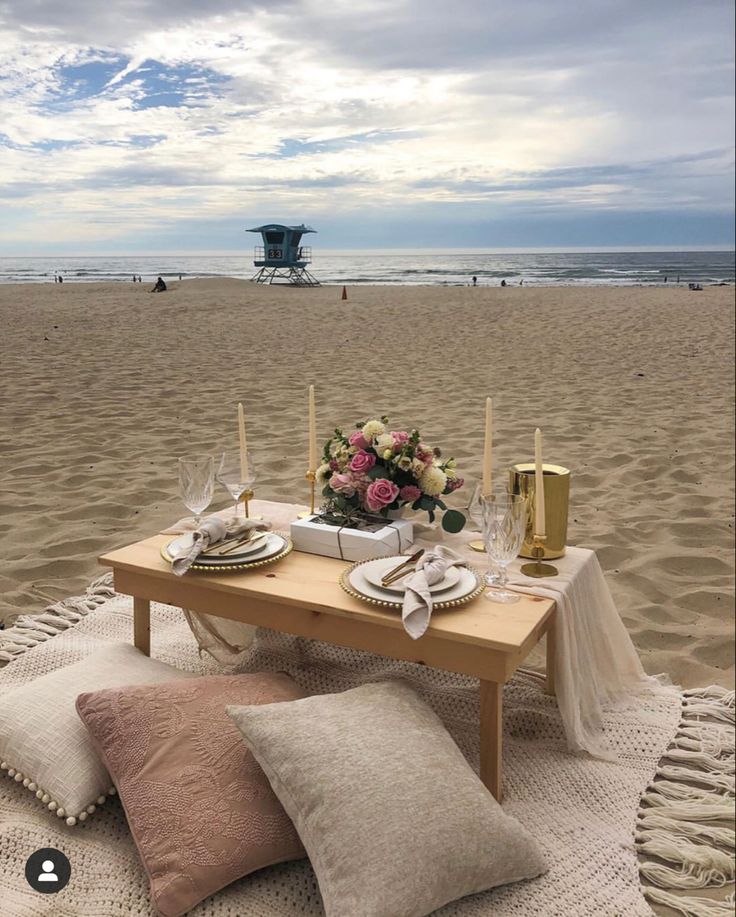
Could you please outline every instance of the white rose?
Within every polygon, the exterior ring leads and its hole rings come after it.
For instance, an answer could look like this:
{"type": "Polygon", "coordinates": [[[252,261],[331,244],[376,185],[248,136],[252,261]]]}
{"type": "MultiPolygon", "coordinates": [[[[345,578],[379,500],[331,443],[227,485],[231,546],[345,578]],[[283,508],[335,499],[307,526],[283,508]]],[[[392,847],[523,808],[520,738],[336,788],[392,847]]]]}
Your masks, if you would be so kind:
{"type": "Polygon", "coordinates": [[[433,465],[427,467],[419,479],[419,486],[423,492],[431,496],[438,496],[444,492],[447,482],[447,478],[445,474],[439,467],[433,465]]]}
{"type": "Polygon", "coordinates": [[[420,478],[426,468],[425,463],[418,459],[414,459],[411,464],[411,469],[413,474],[416,478],[420,478]]]}
{"type": "Polygon", "coordinates": [[[383,452],[387,450],[393,450],[393,437],[389,434],[384,433],[378,436],[376,439],[375,447],[378,452],[383,452]]]}
{"type": "Polygon", "coordinates": [[[329,464],[324,463],[317,468],[316,475],[316,484],[322,487],[326,484],[327,480],[331,475],[331,470],[329,464]]]}
{"type": "Polygon", "coordinates": [[[402,456],[398,455],[394,460],[398,467],[403,470],[407,471],[412,468],[413,461],[410,457],[406,456],[402,456]]]}

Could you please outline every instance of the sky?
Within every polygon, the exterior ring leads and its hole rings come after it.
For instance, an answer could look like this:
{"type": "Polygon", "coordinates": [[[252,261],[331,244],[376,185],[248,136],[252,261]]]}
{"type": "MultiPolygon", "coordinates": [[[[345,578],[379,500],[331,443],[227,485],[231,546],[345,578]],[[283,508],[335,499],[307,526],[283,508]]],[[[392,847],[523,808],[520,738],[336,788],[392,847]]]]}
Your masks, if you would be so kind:
{"type": "Polygon", "coordinates": [[[258,241],[243,230],[265,222],[309,223],[319,231],[312,245],[343,249],[365,247],[722,246],[734,244],[734,29],[732,0],[362,0],[205,0],[0,0],[0,255],[241,251],[258,241]]]}

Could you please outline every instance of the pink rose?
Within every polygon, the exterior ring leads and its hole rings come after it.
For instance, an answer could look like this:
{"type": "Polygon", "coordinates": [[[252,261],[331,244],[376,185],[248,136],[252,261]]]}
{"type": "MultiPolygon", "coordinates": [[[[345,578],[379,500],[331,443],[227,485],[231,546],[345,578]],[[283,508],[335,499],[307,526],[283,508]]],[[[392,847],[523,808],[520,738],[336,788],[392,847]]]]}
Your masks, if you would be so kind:
{"type": "Polygon", "coordinates": [[[340,466],[338,462],[333,459],[329,461],[329,466],[330,470],[334,471],[338,471],[340,466]]]}
{"type": "Polygon", "coordinates": [[[423,462],[427,466],[433,465],[434,457],[434,453],[429,447],[422,443],[420,443],[417,448],[415,454],[417,459],[423,462]]]}
{"type": "Polygon", "coordinates": [[[447,485],[451,493],[461,488],[464,484],[464,479],[460,478],[457,478],[453,480],[448,480],[447,485]]]}
{"type": "Polygon", "coordinates": [[[361,430],[358,430],[350,435],[349,440],[350,445],[355,446],[361,450],[367,449],[370,445],[370,444],[364,437],[361,430]]]}
{"type": "Polygon", "coordinates": [[[378,512],[387,506],[394,502],[399,493],[399,489],[394,483],[387,479],[381,478],[372,482],[367,489],[365,497],[365,504],[368,510],[372,512],[378,512]]]}
{"type": "Polygon", "coordinates": [[[404,445],[408,443],[409,439],[409,434],[404,431],[391,431],[390,435],[393,439],[394,451],[399,452],[404,445]]]}
{"type": "Polygon", "coordinates": [[[344,473],[336,473],[331,476],[328,483],[330,488],[337,493],[341,493],[348,497],[354,496],[356,489],[356,484],[352,474],[349,472],[344,473]]]}
{"type": "Polygon", "coordinates": [[[402,487],[399,494],[401,500],[408,503],[412,503],[422,496],[422,492],[420,488],[414,485],[407,485],[402,487]]]}
{"type": "Polygon", "coordinates": [[[355,472],[361,474],[367,473],[376,463],[376,456],[372,453],[361,450],[353,456],[350,462],[350,469],[355,472]]]}

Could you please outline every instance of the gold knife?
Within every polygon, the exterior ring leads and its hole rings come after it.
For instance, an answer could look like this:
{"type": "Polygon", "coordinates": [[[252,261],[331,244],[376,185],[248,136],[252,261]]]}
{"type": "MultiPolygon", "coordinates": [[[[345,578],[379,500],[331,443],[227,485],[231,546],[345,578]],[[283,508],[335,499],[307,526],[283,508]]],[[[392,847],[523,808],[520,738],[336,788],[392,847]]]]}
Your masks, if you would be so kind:
{"type": "Polygon", "coordinates": [[[407,558],[399,565],[384,575],[381,580],[382,584],[385,585],[390,584],[390,582],[400,571],[414,563],[416,563],[423,554],[425,549],[421,548],[412,555],[407,558]]]}

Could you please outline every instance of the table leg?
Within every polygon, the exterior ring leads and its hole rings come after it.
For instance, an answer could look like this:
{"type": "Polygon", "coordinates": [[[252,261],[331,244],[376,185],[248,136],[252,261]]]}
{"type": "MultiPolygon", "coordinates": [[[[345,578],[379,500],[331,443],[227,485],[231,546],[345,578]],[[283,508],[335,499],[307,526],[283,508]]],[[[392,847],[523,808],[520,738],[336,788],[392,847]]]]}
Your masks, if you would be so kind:
{"type": "Polygon", "coordinates": [[[502,709],[503,685],[495,682],[480,680],[480,778],[495,798],[500,802],[502,797],[502,741],[503,719],[502,709]]]}
{"type": "Polygon", "coordinates": [[[556,621],[554,615],[546,632],[546,694],[556,696],[555,678],[556,652],[556,621]]]}
{"type": "Polygon", "coordinates": [[[150,601],[134,597],[134,645],[144,654],[150,657],[150,601]]]}

